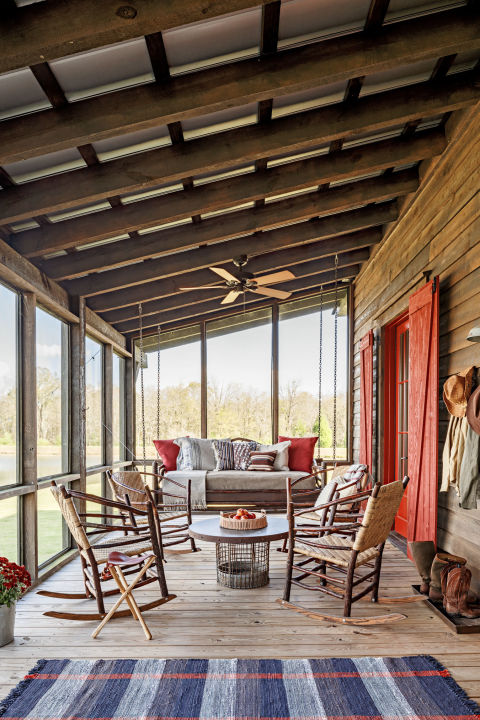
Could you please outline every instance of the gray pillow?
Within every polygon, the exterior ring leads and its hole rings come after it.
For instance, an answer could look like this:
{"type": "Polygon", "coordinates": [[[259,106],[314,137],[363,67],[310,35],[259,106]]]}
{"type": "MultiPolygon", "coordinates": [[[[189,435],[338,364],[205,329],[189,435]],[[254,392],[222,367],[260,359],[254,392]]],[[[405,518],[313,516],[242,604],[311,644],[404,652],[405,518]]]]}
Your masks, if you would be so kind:
{"type": "Polygon", "coordinates": [[[216,461],[213,447],[212,440],[208,439],[192,438],[183,437],[175,440],[175,442],[180,448],[179,454],[177,458],[177,470],[187,471],[200,470],[209,471],[215,469],[216,461]]]}

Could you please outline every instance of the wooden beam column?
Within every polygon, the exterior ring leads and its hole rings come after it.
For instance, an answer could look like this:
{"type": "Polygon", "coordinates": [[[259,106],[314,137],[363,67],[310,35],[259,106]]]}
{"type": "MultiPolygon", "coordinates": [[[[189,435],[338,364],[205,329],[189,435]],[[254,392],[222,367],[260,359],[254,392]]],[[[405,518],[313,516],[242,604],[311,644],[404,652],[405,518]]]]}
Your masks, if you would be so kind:
{"type": "Polygon", "coordinates": [[[71,472],[81,476],[71,484],[75,489],[85,492],[86,488],[86,409],[85,384],[85,298],[75,297],[72,303],[79,318],[79,324],[72,325],[71,332],[71,472]]]}
{"type": "MultiPolygon", "coordinates": [[[[110,344],[104,344],[104,351],[103,376],[103,439],[104,454],[103,461],[105,465],[111,466],[113,462],[113,362],[113,346],[110,344]]],[[[106,497],[111,497],[110,487],[106,480],[106,476],[104,472],[102,475],[102,493],[106,497]]]]}
{"type": "Polygon", "coordinates": [[[133,338],[127,341],[127,348],[131,355],[125,359],[125,443],[126,447],[125,452],[125,460],[134,460],[136,455],[135,414],[135,346],[133,338]]]}
{"type": "Polygon", "coordinates": [[[38,579],[37,515],[37,411],[36,388],[36,297],[34,293],[24,292],[21,296],[21,324],[20,329],[21,343],[20,354],[21,402],[20,431],[21,453],[21,480],[23,485],[28,485],[34,488],[35,492],[28,493],[21,498],[22,543],[22,562],[31,575],[33,583],[38,579]]]}
{"type": "Polygon", "coordinates": [[[201,336],[201,415],[201,437],[206,438],[208,433],[207,400],[208,385],[207,362],[207,349],[206,326],[206,321],[202,321],[200,326],[201,336]]]}
{"type": "Polygon", "coordinates": [[[272,443],[278,442],[279,423],[279,307],[276,302],[272,307],[272,349],[271,384],[272,432],[272,443]]]}

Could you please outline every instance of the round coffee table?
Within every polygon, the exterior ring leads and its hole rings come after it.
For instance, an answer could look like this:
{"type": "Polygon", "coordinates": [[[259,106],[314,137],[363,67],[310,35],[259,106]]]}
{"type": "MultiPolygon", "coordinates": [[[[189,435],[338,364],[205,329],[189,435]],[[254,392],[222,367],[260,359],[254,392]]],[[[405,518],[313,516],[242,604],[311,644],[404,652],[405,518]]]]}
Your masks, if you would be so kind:
{"type": "Polygon", "coordinates": [[[227,587],[241,589],[249,589],[264,586],[269,582],[269,554],[270,542],[288,537],[288,523],[285,518],[269,517],[267,527],[253,530],[233,530],[220,527],[218,517],[195,522],[189,526],[189,535],[195,538],[216,544],[217,581],[227,587]]]}

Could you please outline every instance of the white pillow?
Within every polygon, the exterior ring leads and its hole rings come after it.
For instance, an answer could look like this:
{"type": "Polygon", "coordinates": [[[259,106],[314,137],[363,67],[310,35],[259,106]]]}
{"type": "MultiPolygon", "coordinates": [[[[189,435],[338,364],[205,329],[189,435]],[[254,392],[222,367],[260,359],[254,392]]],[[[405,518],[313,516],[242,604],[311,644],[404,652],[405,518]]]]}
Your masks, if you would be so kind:
{"type": "MultiPolygon", "coordinates": [[[[321,491],[319,495],[315,506],[317,507],[329,502],[329,496],[332,489],[332,482],[336,482],[337,486],[336,490],[339,494],[339,498],[343,499],[358,492],[356,485],[354,483],[349,487],[342,489],[342,485],[346,485],[352,482],[341,477],[337,477],[330,480],[321,491]]],[[[343,504],[338,507],[343,510],[347,510],[351,509],[351,505],[343,504]]],[[[315,510],[320,516],[323,511],[321,510],[315,510]]]]}
{"type": "Polygon", "coordinates": [[[273,471],[289,471],[288,460],[288,449],[292,442],[289,440],[272,445],[259,445],[257,450],[261,452],[275,451],[277,453],[273,467],[273,471]]]}

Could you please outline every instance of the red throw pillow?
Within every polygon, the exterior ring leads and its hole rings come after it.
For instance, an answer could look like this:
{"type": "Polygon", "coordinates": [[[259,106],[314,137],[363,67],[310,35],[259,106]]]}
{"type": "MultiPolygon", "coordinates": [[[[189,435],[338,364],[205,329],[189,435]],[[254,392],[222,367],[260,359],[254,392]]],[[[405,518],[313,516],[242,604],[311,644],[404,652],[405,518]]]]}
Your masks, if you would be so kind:
{"type": "Polygon", "coordinates": [[[292,438],[284,436],[279,436],[278,441],[281,442],[291,440],[291,444],[288,450],[288,461],[289,469],[293,471],[298,471],[310,473],[312,468],[315,446],[319,436],[312,437],[292,438]]]}
{"type": "Polygon", "coordinates": [[[165,467],[166,471],[175,471],[177,468],[176,463],[180,448],[173,440],[154,440],[153,442],[158,453],[165,467]]]}

